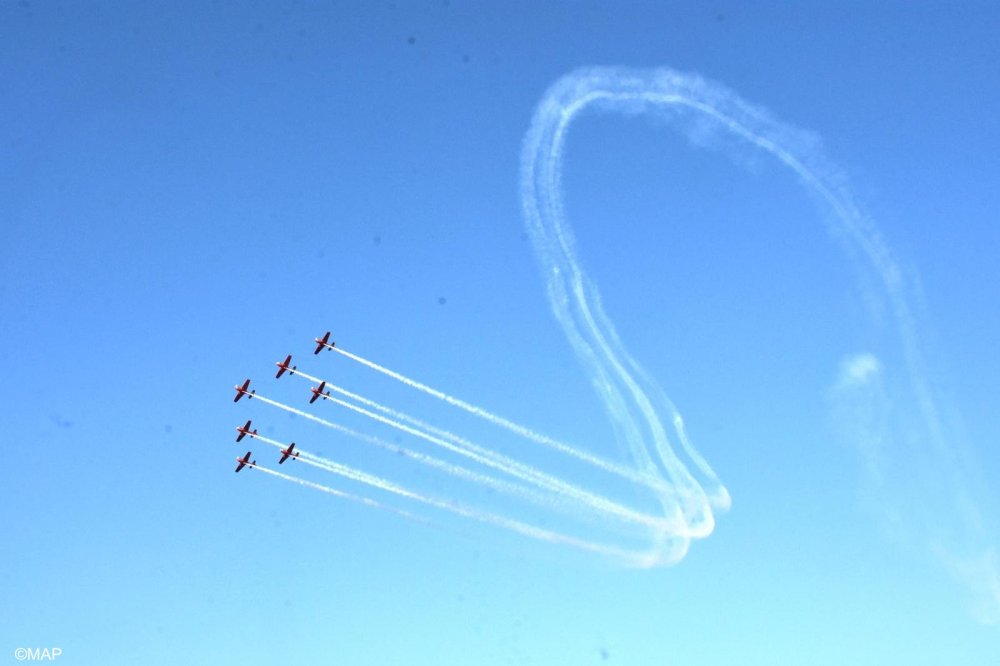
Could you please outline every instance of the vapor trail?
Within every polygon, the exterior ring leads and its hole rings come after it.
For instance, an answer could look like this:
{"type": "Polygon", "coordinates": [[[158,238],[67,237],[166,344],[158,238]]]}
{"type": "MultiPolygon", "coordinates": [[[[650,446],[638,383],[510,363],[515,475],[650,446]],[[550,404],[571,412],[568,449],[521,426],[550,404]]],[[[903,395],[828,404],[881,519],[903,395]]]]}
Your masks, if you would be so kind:
{"type": "MultiPolygon", "coordinates": [[[[635,559],[634,554],[624,550],[537,527],[509,518],[456,503],[437,499],[414,492],[375,476],[353,470],[328,460],[330,464],[326,469],[356,481],[367,484],[393,494],[476,521],[497,526],[551,544],[566,545],[582,550],[626,560],[635,559]]],[[[251,463],[246,463],[250,466],[275,476],[340,497],[392,512],[418,522],[430,522],[407,512],[397,510],[369,499],[340,491],[251,463]]],[[[325,468],[324,464],[314,463],[316,467],[325,468]]]]}
{"type": "MultiPolygon", "coordinates": [[[[590,504],[583,504],[564,494],[545,494],[529,488],[438,459],[423,453],[392,444],[374,436],[365,434],[261,395],[257,393],[255,397],[268,404],[379,448],[403,455],[427,466],[458,478],[463,479],[548,509],[554,509],[573,514],[582,519],[591,518],[585,512],[594,510],[590,504]]],[[[311,453],[302,452],[301,460],[306,461],[306,456],[316,462],[330,466],[339,464],[333,461],[311,453]]],[[[626,522],[650,524],[660,527],[660,521],[654,518],[646,517],[642,522],[632,519],[626,522]]],[[[256,438],[266,443],[285,448],[282,443],[257,434],[256,438]]]]}
{"type": "Polygon", "coordinates": [[[657,478],[642,474],[633,469],[628,468],[586,452],[497,415],[487,410],[428,386],[367,359],[347,351],[339,347],[333,347],[332,350],[367,367],[394,379],[410,387],[436,398],[536,443],[543,445],[564,454],[585,462],[607,472],[640,484],[663,488],[662,482],[657,478]]]}
{"type": "Polygon", "coordinates": [[[659,412],[666,410],[688,453],[694,452],[679,426],[683,423],[678,412],[625,350],[603,312],[598,289],[585,276],[576,256],[574,237],[565,220],[561,189],[562,152],[567,130],[577,114],[588,105],[599,100],[612,110],[641,111],[650,96],[661,95],[665,105],[683,99],[670,91],[659,93],[655,75],[639,76],[622,70],[585,70],[566,76],[549,89],[536,111],[522,149],[521,197],[525,218],[545,278],[552,311],[589,375],[618,432],[629,448],[635,465],[648,474],[662,473],[676,492],[657,494],[666,513],[683,515],[683,527],[668,534],[675,540],[651,544],[657,560],[674,561],[684,555],[690,536],[706,537],[714,528],[713,508],[728,508],[730,496],[702,457],[689,455],[689,459],[701,475],[701,484],[674,451],[659,412]],[[661,397],[659,409],[653,402],[661,397]]]}
{"type": "MultiPolygon", "coordinates": [[[[549,509],[571,509],[564,502],[560,502],[551,495],[546,495],[525,487],[440,460],[431,456],[385,442],[375,437],[356,432],[315,416],[312,420],[379,447],[408,457],[428,466],[448,474],[518,498],[549,509]]],[[[347,468],[329,459],[298,448],[299,460],[308,464],[339,473],[347,468]]],[[[284,450],[286,444],[259,434],[251,437],[284,450]]],[[[266,398],[265,402],[294,413],[300,411],[266,398]]]]}
{"type": "Polygon", "coordinates": [[[590,508],[634,523],[644,525],[659,530],[671,527],[671,516],[657,517],[642,513],[611,501],[604,497],[589,492],[528,465],[513,460],[507,457],[484,449],[466,440],[459,438],[463,446],[458,446],[446,440],[442,439],[331,396],[323,396],[326,400],[417,437],[480,463],[552,491],[573,499],[590,508]]]}
{"type": "Polygon", "coordinates": [[[266,468],[254,463],[248,462],[248,466],[274,476],[333,495],[340,498],[359,503],[372,508],[389,512],[413,521],[426,524],[431,523],[427,519],[399,509],[385,505],[366,497],[356,495],[342,491],[320,484],[289,475],[278,471],[266,468]]]}
{"type": "MultiPolygon", "coordinates": [[[[366,398],[326,381],[326,388],[387,415],[391,418],[384,418],[345,402],[324,395],[324,399],[428,441],[476,461],[562,494],[581,499],[581,492],[592,498],[608,501],[604,498],[591,494],[543,472],[534,467],[517,461],[509,457],[476,444],[472,441],[366,398]],[[457,450],[446,442],[451,442],[462,450],[457,450]],[[398,422],[407,423],[414,428],[407,427],[398,422]]],[[[663,492],[671,491],[661,482],[654,484],[646,481],[645,485],[663,492]]],[[[318,383],[325,380],[299,372],[302,377],[318,383]]],[[[651,518],[657,527],[663,527],[662,520],[651,518]]]]}
{"type": "Polygon", "coordinates": [[[680,122],[692,137],[703,138],[707,125],[768,154],[793,172],[833,213],[834,225],[877,273],[894,318],[910,391],[920,421],[920,438],[913,438],[912,426],[902,440],[916,449],[925,441],[926,450],[906,451],[907,459],[927,456],[930,480],[940,489],[922,515],[945,505],[947,513],[923,536],[933,543],[939,531],[955,525],[954,541],[969,541],[942,556],[953,569],[969,561],[968,551],[987,554],[975,558],[983,588],[994,589],[989,600],[994,617],[1000,618],[1000,588],[990,583],[999,580],[992,541],[985,535],[961,469],[960,452],[946,435],[918,341],[917,325],[902,272],[873,222],[862,212],[838,171],[830,165],[813,143],[805,144],[794,130],[775,121],[722,86],[668,69],[588,68],[571,72],[551,86],[537,106],[521,152],[521,199],[526,222],[546,284],[552,311],[592,380],[618,432],[627,443],[634,462],[641,471],[658,467],[678,492],[673,496],[661,495],[665,510],[677,509],[706,535],[714,524],[713,510],[729,506],[729,495],[705,459],[694,448],[684,432],[681,416],[660,388],[625,349],[603,310],[597,286],[585,274],[577,256],[575,237],[566,219],[562,196],[562,163],[568,128],[585,109],[598,108],[628,115],[649,114],[680,122]],[[665,421],[671,422],[688,464],[681,460],[670,444],[665,421]]]}

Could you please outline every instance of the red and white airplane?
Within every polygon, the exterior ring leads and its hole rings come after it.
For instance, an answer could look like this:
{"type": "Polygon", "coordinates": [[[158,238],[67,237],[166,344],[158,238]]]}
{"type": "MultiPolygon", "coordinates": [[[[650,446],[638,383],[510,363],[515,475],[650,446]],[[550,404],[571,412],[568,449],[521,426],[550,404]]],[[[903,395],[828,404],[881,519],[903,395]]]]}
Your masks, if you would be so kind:
{"type": "Polygon", "coordinates": [[[313,387],[310,389],[313,394],[309,401],[311,405],[313,403],[320,397],[323,396],[329,396],[330,392],[328,391],[324,392],[325,385],[325,381],[322,381],[318,387],[313,387]]]}
{"type": "Polygon", "coordinates": [[[253,395],[255,394],[255,390],[251,391],[247,391],[250,383],[250,379],[246,379],[242,386],[236,385],[234,387],[237,392],[234,402],[238,402],[244,395],[248,395],[248,399],[252,399],[253,395]]]}
{"type": "Polygon", "coordinates": [[[323,337],[314,339],[317,344],[314,354],[319,354],[324,348],[328,348],[332,350],[335,346],[335,342],[330,344],[329,339],[331,334],[328,330],[323,337]]]}
{"type": "Polygon", "coordinates": [[[251,451],[247,451],[245,455],[241,458],[237,456],[236,460],[238,463],[238,465],[234,472],[238,472],[245,466],[249,464],[251,468],[256,465],[256,460],[250,461],[251,451]]]}
{"type": "Polygon", "coordinates": [[[248,420],[244,426],[240,427],[235,427],[239,434],[236,439],[237,442],[241,441],[246,435],[251,435],[249,436],[254,437],[258,434],[256,429],[250,431],[251,420],[248,420]]]}
{"type": "Polygon", "coordinates": [[[299,452],[293,452],[294,446],[295,448],[295,444],[293,441],[287,448],[281,449],[282,456],[279,461],[279,465],[286,461],[290,457],[295,458],[299,457],[299,452]]]}
{"type": "Polygon", "coordinates": [[[288,371],[290,375],[296,374],[294,372],[297,368],[297,366],[290,366],[292,356],[289,354],[283,362],[277,362],[276,364],[279,369],[276,375],[276,378],[280,378],[284,372],[288,371]]]}

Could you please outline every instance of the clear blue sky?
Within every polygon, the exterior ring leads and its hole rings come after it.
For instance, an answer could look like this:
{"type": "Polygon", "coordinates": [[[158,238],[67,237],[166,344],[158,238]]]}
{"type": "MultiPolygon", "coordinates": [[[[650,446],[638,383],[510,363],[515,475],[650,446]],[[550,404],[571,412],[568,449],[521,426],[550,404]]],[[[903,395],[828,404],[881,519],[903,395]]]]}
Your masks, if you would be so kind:
{"type": "MultiPolygon", "coordinates": [[[[1000,9],[990,3],[838,3],[828,8],[799,3],[356,3],[125,3],[1,0],[0,25],[0,334],[5,364],[0,391],[0,663],[13,662],[16,647],[60,647],[66,664],[509,664],[1000,664],[1000,627],[990,623],[990,555],[1000,533],[996,437],[1000,390],[1000,291],[996,287],[1000,200],[1000,9]],[[335,354],[311,355],[311,338],[330,328],[341,346],[611,460],[626,461],[596,395],[550,312],[519,199],[522,142],[545,90],[570,70],[595,65],[667,67],[715,81],[785,125],[815,133],[804,151],[838,167],[900,269],[941,433],[929,434],[900,349],[897,323],[872,270],[831,231],[829,213],[771,156],[654,119],[585,112],[569,133],[563,177],[566,210],[584,263],[627,349],[661,384],[684,416],[688,433],[732,495],[732,506],[677,566],[642,570],[448,517],[292,461],[281,470],[433,518],[432,528],[257,473],[232,474],[233,457],[251,447],[262,464],[276,469],[276,451],[259,442],[233,443],[233,427],[252,417],[261,433],[455,501],[535,518],[533,511],[419,470],[404,456],[387,455],[255,401],[232,405],[232,385],[250,376],[261,393],[305,409],[307,382],[273,378],[273,363],[291,352],[302,369],[481,441],[492,432],[335,354]],[[844,359],[877,357],[885,379],[845,399],[836,387],[844,359]]],[[[318,403],[312,412],[422,452],[421,441],[318,403]]],[[[505,449],[570,481],[591,481],[587,471],[527,448],[505,449]]],[[[540,516],[551,529],[569,525],[563,517],[540,516]]]]}

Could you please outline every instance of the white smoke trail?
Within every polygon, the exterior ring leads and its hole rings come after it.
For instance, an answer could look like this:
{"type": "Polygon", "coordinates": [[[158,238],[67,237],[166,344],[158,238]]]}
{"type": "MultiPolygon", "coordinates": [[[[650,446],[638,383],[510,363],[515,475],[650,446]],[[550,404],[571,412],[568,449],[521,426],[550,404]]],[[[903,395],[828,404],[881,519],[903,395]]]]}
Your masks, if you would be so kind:
{"type": "MultiPolygon", "coordinates": [[[[660,468],[678,491],[673,496],[661,495],[666,511],[678,510],[685,518],[711,531],[713,509],[728,507],[728,493],[703,457],[694,449],[684,433],[682,419],[665,394],[625,350],[603,310],[597,288],[586,276],[577,257],[574,234],[566,221],[561,190],[563,152],[569,128],[582,111],[593,107],[627,114],[654,113],[678,122],[703,121],[688,132],[694,136],[706,129],[705,124],[770,155],[793,172],[808,189],[832,210],[835,226],[877,273],[895,321],[909,384],[929,450],[918,452],[933,459],[933,480],[943,488],[937,500],[949,502],[948,515],[966,541],[989,542],[975,522],[977,511],[968,507],[967,484],[960,468],[962,454],[946,435],[918,341],[916,318],[906,296],[907,286],[903,274],[874,224],[860,209],[836,169],[829,165],[816,147],[795,148],[795,131],[773,120],[721,86],[668,69],[591,68],[574,71],[553,84],[538,105],[522,148],[521,198],[526,221],[547,286],[552,311],[590,375],[620,435],[624,438],[639,469],[660,468]],[[694,474],[672,449],[663,418],[670,420],[694,474]]],[[[986,586],[1000,577],[992,566],[980,577],[986,586]]],[[[672,535],[684,542],[691,529],[672,535]]],[[[988,544],[978,543],[978,552],[992,552],[988,544]]],[[[947,555],[941,559],[958,561],[959,555],[947,555]]],[[[990,602],[999,605],[995,594],[990,602]]]]}
{"type": "MultiPolygon", "coordinates": [[[[356,439],[386,450],[403,455],[429,467],[492,489],[545,508],[565,512],[583,520],[592,520],[593,502],[581,503],[576,498],[561,494],[543,494],[535,490],[440,460],[429,455],[390,443],[368,434],[362,433],[258,394],[262,402],[307,419],[356,439]]],[[[632,512],[625,517],[626,522],[662,529],[662,519],[632,512]]],[[[302,454],[317,462],[327,465],[337,465],[334,461],[311,454],[302,454]]],[[[261,441],[284,448],[284,444],[257,434],[261,441]]],[[[615,518],[622,519],[621,513],[615,513],[615,518]]],[[[556,487],[563,489],[555,479],[556,487]]],[[[623,507],[624,511],[631,512],[623,507]]]]}
{"type": "MultiPolygon", "coordinates": [[[[494,525],[537,540],[556,545],[567,545],[578,549],[628,561],[636,556],[624,550],[537,527],[509,518],[456,503],[427,496],[408,490],[378,477],[354,470],[330,461],[329,466],[301,458],[315,466],[402,497],[482,523],[494,525]]],[[[309,481],[260,466],[249,462],[249,466],[280,478],[333,495],[392,512],[412,520],[425,523],[430,522],[413,514],[398,510],[370,499],[337,490],[324,485],[309,481]]]]}
{"type": "MultiPolygon", "coordinates": [[[[316,417],[314,421],[384,449],[403,455],[428,466],[448,474],[509,495],[548,509],[572,510],[563,502],[559,502],[550,495],[546,495],[516,484],[489,476],[439,459],[386,442],[375,437],[356,432],[350,429],[316,417]]],[[[328,472],[339,466],[336,462],[297,447],[296,452],[300,453],[299,460],[315,466],[322,465],[328,472]]],[[[283,450],[286,444],[258,434],[254,438],[283,450]]],[[[265,402],[294,413],[295,409],[266,398],[265,402]]]]}
{"type": "MultiPolygon", "coordinates": [[[[462,437],[443,429],[434,426],[414,417],[354,393],[325,380],[300,372],[301,377],[317,383],[325,382],[327,388],[360,404],[379,411],[393,419],[410,425],[425,432],[449,441],[496,460],[502,460],[510,464],[517,464],[495,452],[477,445],[462,437]]],[[[621,475],[636,483],[663,491],[669,491],[669,487],[660,479],[645,477],[636,474],[631,470],[623,470],[621,475]]]]}
{"type": "Polygon", "coordinates": [[[388,506],[366,497],[356,495],[342,491],[317,483],[296,477],[252,463],[247,462],[247,466],[277,477],[345,499],[362,504],[371,508],[389,512],[401,517],[420,523],[429,524],[429,520],[411,513],[388,506]]]}
{"type": "Polygon", "coordinates": [[[582,489],[574,485],[504,456],[486,450],[466,440],[459,439],[463,445],[459,446],[447,441],[367,410],[330,396],[324,396],[325,400],[344,407],[350,410],[434,444],[452,452],[516,477],[577,501],[587,507],[627,521],[661,530],[671,528],[680,530],[680,526],[671,523],[672,516],[657,517],[644,514],[582,489]]]}
{"type": "MultiPolygon", "coordinates": [[[[383,418],[340,400],[325,396],[324,399],[364,415],[462,455],[482,464],[487,465],[554,491],[579,499],[582,491],[567,483],[528,465],[476,444],[465,438],[388,407],[326,381],[326,387],[332,391],[385,414],[392,418],[383,418]],[[407,423],[414,428],[406,427],[394,421],[407,423]],[[459,446],[463,451],[457,450],[447,442],[459,446]],[[413,428],[422,432],[416,432],[413,428]]],[[[670,492],[670,488],[661,481],[653,483],[647,482],[643,484],[663,492],[670,492]]],[[[318,383],[325,380],[300,373],[304,378],[318,383]]],[[[663,528],[662,520],[650,519],[657,528],[663,528]]],[[[597,498],[605,502],[605,498],[597,498]]]]}
{"type": "Polygon", "coordinates": [[[463,410],[529,440],[592,465],[607,472],[640,484],[664,487],[659,478],[644,475],[636,471],[578,449],[545,435],[492,413],[487,410],[428,386],[367,359],[335,346],[334,351],[369,368],[394,379],[408,386],[463,410]]]}
{"type": "MultiPolygon", "coordinates": [[[[260,395],[262,401],[290,413],[300,416],[331,429],[374,446],[409,458],[443,472],[532,502],[541,506],[553,507],[553,503],[549,497],[538,494],[530,489],[452,464],[422,453],[384,441],[374,436],[359,432],[349,428],[260,395]]],[[[284,447],[280,443],[259,435],[256,437],[263,441],[284,447]]],[[[324,462],[332,462],[314,454],[310,454],[314,459],[324,462]]]]}
{"type": "MultiPolygon", "coordinates": [[[[372,486],[381,490],[419,501],[425,501],[423,496],[405,489],[389,481],[331,460],[310,454],[299,450],[300,455],[297,459],[304,463],[326,471],[330,471],[354,481],[372,486]]],[[[264,436],[256,435],[255,439],[282,449],[287,445],[264,436]]]]}

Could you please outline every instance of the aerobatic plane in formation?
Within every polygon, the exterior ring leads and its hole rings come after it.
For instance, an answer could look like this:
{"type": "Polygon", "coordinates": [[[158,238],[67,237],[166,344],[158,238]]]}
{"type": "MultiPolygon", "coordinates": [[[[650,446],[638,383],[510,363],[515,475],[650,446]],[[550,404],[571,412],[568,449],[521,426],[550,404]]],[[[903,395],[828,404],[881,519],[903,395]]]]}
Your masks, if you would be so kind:
{"type": "Polygon", "coordinates": [[[281,453],[282,455],[279,461],[279,465],[286,461],[289,457],[296,458],[299,456],[299,452],[293,452],[295,445],[294,441],[286,448],[281,449],[281,453]]]}
{"type": "Polygon", "coordinates": [[[294,372],[297,368],[297,366],[290,366],[292,356],[289,354],[283,362],[277,362],[276,364],[279,369],[276,375],[276,378],[280,378],[284,372],[288,371],[290,375],[296,374],[294,372]]]}
{"type": "Polygon", "coordinates": [[[248,420],[244,426],[236,428],[239,434],[236,439],[237,442],[241,441],[248,433],[251,437],[255,437],[258,434],[256,429],[250,431],[251,420],[248,420]]]}
{"type": "Polygon", "coordinates": [[[251,391],[247,391],[250,383],[250,379],[246,379],[242,386],[238,385],[234,386],[237,393],[234,399],[234,402],[238,402],[244,395],[248,395],[248,399],[252,399],[253,395],[255,394],[255,390],[251,391]]]}
{"type": "Polygon", "coordinates": [[[330,344],[329,339],[331,334],[328,330],[323,337],[314,339],[317,344],[314,354],[318,354],[325,348],[333,349],[335,346],[335,342],[331,343],[330,344]]]}
{"type": "Polygon", "coordinates": [[[329,396],[330,392],[328,391],[324,392],[325,385],[325,381],[322,381],[318,387],[313,387],[310,389],[313,394],[309,401],[311,405],[313,403],[320,397],[323,396],[329,396]]]}
{"type": "Polygon", "coordinates": [[[238,457],[236,459],[238,465],[234,471],[238,473],[245,466],[249,464],[252,467],[256,465],[256,460],[250,461],[251,451],[247,451],[245,455],[242,458],[238,457]]]}

